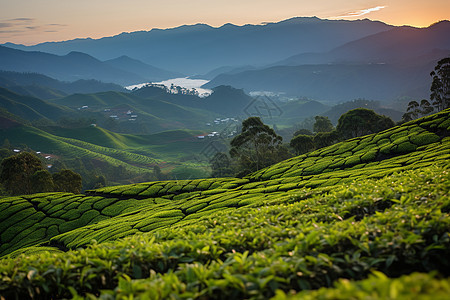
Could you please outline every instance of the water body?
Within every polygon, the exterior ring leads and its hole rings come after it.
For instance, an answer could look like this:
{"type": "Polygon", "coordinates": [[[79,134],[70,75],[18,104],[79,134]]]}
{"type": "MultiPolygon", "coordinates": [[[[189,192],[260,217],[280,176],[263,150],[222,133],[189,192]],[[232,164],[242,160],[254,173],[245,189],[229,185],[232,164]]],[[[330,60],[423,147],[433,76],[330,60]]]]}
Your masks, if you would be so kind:
{"type": "MultiPolygon", "coordinates": [[[[198,92],[200,97],[205,97],[211,94],[213,90],[201,88],[201,86],[209,82],[209,80],[197,79],[190,79],[187,77],[184,78],[178,78],[170,79],[165,81],[157,82],[151,82],[152,84],[156,84],[163,85],[170,89],[171,85],[178,86],[188,89],[196,89],[198,92]]],[[[150,83],[141,83],[139,84],[133,85],[125,87],[126,89],[131,90],[135,89],[136,88],[141,88],[150,83]]]]}

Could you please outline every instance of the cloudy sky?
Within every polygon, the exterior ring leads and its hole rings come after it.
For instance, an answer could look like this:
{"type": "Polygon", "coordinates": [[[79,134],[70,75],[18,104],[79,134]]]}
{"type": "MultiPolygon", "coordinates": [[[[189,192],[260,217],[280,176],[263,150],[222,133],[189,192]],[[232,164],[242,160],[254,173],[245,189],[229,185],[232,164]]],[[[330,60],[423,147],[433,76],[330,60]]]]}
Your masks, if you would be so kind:
{"type": "Polygon", "coordinates": [[[58,0],[0,0],[0,43],[12,42],[30,45],[47,41],[55,41],[89,37],[94,38],[114,35],[124,32],[174,27],[186,24],[204,23],[214,26],[220,26],[226,23],[241,24],[259,24],[265,22],[274,22],[297,16],[316,16],[321,18],[349,20],[367,18],[381,21],[394,25],[410,25],[418,27],[424,27],[440,20],[450,19],[450,0],[333,0],[206,0],[58,0]]]}

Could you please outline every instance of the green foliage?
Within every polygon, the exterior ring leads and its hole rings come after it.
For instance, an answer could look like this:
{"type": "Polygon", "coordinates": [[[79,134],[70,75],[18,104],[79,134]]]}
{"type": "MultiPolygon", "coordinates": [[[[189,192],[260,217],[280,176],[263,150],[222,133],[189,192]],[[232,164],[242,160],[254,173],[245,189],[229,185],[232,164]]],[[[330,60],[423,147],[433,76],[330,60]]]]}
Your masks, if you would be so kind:
{"type": "MultiPolygon", "coordinates": [[[[274,196],[278,203],[258,205],[263,194],[256,193],[244,203],[257,206],[237,209],[211,208],[188,222],[178,221],[184,214],[178,209],[169,209],[154,213],[152,219],[145,218],[138,226],[153,233],[137,235],[130,225],[119,222],[93,224],[84,239],[90,243],[93,237],[98,241],[87,248],[64,252],[55,252],[53,248],[25,248],[4,258],[1,267],[0,293],[6,297],[46,297],[67,298],[74,295],[99,297],[164,299],[171,298],[265,298],[286,299],[286,297],[340,299],[366,294],[380,298],[403,296],[432,296],[448,294],[448,280],[442,280],[433,273],[407,275],[414,271],[437,272],[448,277],[450,240],[450,222],[448,216],[448,168],[433,167],[395,175],[382,179],[336,185],[331,189],[302,190],[283,198],[280,193],[274,196]],[[130,237],[109,243],[104,241],[125,235],[130,237]],[[103,227],[109,229],[96,236],[91,234],[103,227]]],[[[137,214],[129,214],[127,218],[132,220],[137,214]]]]}
{"type": "Polygon", "coordinates": [[[359,281],[350,281],[347,279],[341,279],[330,288],[322,288],[316,291],[306,291],[293,295],[289,295],[280,290],[276,294],[273,300],[286,300],[291,299],[314,300],[319,299],[323,300],[330,299],[336,300],[355,299],[377,299],[381,300],[386,299],[446,299],[450,292],[450,283],[449,279],[442,279],[434,274],[414,273],[410,275],[406,275],[393,279],[389,278],[384,274],[375,270],[367,279],[359,281]]]}
{"type": "Polygon", "coordinates": [[[290,142],[290,146],[294,149],[297,155],[300,155],[311,151],[315,149],[315,145],[314,143],[313,136],[311,135],[307,135],[302,134],[295,136],[290,142]]]}
{"type": "Polygon", "coordinates": [[[227,154],[222,152],[218,152],[210,159],[210,163],[212,172],[211,173],[211,177],[217,178],[228,177],[233,176],[235,172],[234,168],[233,168],[231,159],[229,158],[227,154]]]}
{"type": "Polygon", "coordinates": [[[309,129],[302,128],[298,130],[293,134],[293,137],[295,137],[299,135],[307,135],[312,136],[313,134],[314,133],[309,130],[309,129]]]}
{"type": "Polygon", "coordinates": [[[423,133],[418,135],[413,136],[412,135],[410,139],[412,143],[418,146],[428,145],[429,144],[439,141],[439,136],[436,135],[436,134],[428,132],[423,133]]]}
{"type": "Polygon", "coordinates": [[[6,158],[1,162],[0,171],[0,181],[8,192],[14,195],[25,194],[30,194],[34,192],[33,187],[32,176],[38,171],[43,170],[42,164],[39,158],[34,154],[27,152],[22,152],[7,158],[6,158]]]}
{"type": "Polygon", "coordinates": [[[437,111],[441,111],[445,109],[450,108],[450,57],[440,59],[434,69],[430,74],[432,77],[431,93],[430,98],[434,107],[437,111]]]}
{"type": "Polygon", "coordinates": [[[395,123],[388,117],[376,114],[373,110],[362,108],[358,108],[349,111],[341,116],[338,121],[338,124],[336,128],[337,132],[345,139],[348,139],[382,131],[395,126],[395,123]]]}
{"type": "Polygon", "coordinates": [[[232,139],[230,143],[231,147],[230,152],[231,157],[236,159],[239,171],[241,172],[237,175],[244,175],[261,169],[281,160],[288,158],[288,152],[281,146],[282,137],[277,135],[273,129],[263,123],[259,117],[250,117],[242,122],[242,129],[241,133],[232,139]]]}
{"type": "Polygon", "coordinates": [[[448,117],[450,111],[443,112],[381,133],[344,142],[284,161],[249,175],[243,179],[227,178],[154,182],[115,187],[107,187],[89,192],[90,196],[61,193],[48,193],[0,199],[0,255],[4,256],[0,264],[0,294],[7,298],[64,298],[75,297],[177,299],[225,298],[229,299],[285,297],[344,297],[359,291],[384,299],[388,289],[390,296],[407,294],[412,283],[407,277],[423,281],[422,289],[413,293],[426,296],[448,292],[439,276],[448,277],[450,268],[450,202],[448,194],[450,187],[450,140],[445,130],[429,131],[448,117]],[[419,146],[412,142],[412,137],[433,132],[439,139],[430,138],[429,143],[419,146]],[[399,153],[399,148],[406,143],[414,149],[399,153]],[[377,142],[384,139],[393,140],[380,146],[377,142]],[[409,275],[417,270],[428,275],[409,275]],[[337,281],[336,291],[329,288],[337,281]]]}
{"type": "Polygon", "coordinates": [[[336,130],[333,130],[329,132],[320,132],[316,134],[313,138],[315,148],[321,148],[329,146],[335,144],[340,141],[340,139],[339,135],[336,130]]]}
{"type": "Polygon", "coordinates": [[[322,116],[315,116],[315,122],[313,126],[313,129],[315,133],[331,132],[334,129],[332,124],[328,117],[322,116]]]}
{"type": "Polygon", "coordinates": [[[66,169],[61,171],[53,174],[53,180],[55,188],[56,191],[67,192],[77,194],[81,192],[82,184],[82,179],[80,175],[76,173],[71,170],[66,169]]]}
{"type": "Polygon", "coordinates": [[[30,179],[31,179],[32,190],[34,193],[38,193],[49,192],[54,191],[54,184],[52,176],[47,170],[38,170],[32,175],[30,179]]]}

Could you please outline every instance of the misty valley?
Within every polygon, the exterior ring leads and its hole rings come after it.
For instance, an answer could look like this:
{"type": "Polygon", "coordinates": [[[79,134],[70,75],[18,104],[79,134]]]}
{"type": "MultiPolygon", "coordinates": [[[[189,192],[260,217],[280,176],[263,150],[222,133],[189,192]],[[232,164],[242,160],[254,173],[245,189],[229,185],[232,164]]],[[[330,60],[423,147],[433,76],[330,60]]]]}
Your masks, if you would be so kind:
{"type": "Polygon", "coordinates": [[[125,33],[97,39],[81,39],[25,45],[8,42],[0,45],[0,299],[414,299],[446,299],[450,293],[450,21],[443,20],[426,27],[396,26],[374,20],[332,20],[313,17],[297,17],[273,23],[213,26],[200,24],[125,33]]]}

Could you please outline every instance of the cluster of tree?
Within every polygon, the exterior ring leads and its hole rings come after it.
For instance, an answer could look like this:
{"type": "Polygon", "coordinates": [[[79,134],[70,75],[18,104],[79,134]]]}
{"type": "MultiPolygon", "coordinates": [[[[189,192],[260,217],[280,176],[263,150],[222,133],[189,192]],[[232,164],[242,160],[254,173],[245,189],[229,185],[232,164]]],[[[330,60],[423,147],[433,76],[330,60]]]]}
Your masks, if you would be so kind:
{"type": "Polygon", "coordinates": [[[213,158],[210,160],[213,177],[219,177],[234,176],[241,177],[250,173],[261,169],[290,157],[291,155],[288,148],[282,143],[282,137],[276,134],[275,130],[263,123],[259,117],[250,117],[242,122],[242,126],[241,133],[233,138],[230,143],[231,148],[229,152],[229,156],[225,153],[220,152],[215,154],[213,158]]]}
{"type": "Polygon", "coordinates": [[[44,168],[42,162],[39,157],[29,152],[22,152],[3,159],[0,166],[0,182],[4,191],[8,194],[13,195],[20,195],[44,192],[60,191],[62,192],[81,193],[82,179],[80,175],[68,169],[63,169],[58,172],[51,174],[48,170],[44,168]]]}
{"type": "MultiPolygon", "coordinates": [[[[229,154],[221,152],[216,153],[209,162],[212,170],[211,177],[221,177],[234,176],[241,177],[286,159],[292,156],[290,149],[282,143],[282,137],[276,134],[274,130],[263,123],[259,117],[251,117],[243,121],[241,133],[232,139],[230,143],[231,148],[229,154]]],[[[388,117],[376,114],[373,110],[361,108],[348,111],[340,117],[335,129],[328,117],[322,116],[316,116],[314,119],[313,129],[315,133],[307,129],[300,129],[294,133],[294,137],[289,144],[294,152],[298,155],[331,145],[346,139],[378,132],[389,128],[395,126],[394,121],[388,117]]]]}
{"type": "Polygon", "coordinates": [[[347,139],[374,133],[393,127],[395,124],[393,120],[385,116],[376,114],[373,110],[362,108],[358,108],[349,111],[341,116],[338,121],[336,128],[334,128],[331,122],[327,117],[319,116],[315,116],[314,130],[316,134],[304,130],[294,133],[294,137],[289,144],[293,148],[297,155],[303,154],[319,148],[325,147],[347,139]]]}
{"type": "Polygon", "coordinates": [[[448,108],[450,108],[450,56],[439,61],[430,75],[432,78],[432,83],[430,89],[431,92],[430,97],[430,101],[426,99],[421,100],[419,104],[417,101],[412,101],[408,103],[407,112],[403,116],[403,121],[410,121],[434,112],[438,112],[448,108]]]}

